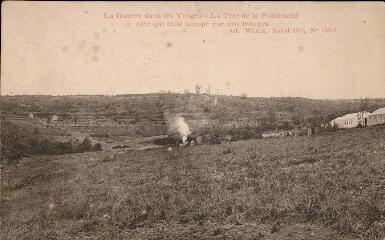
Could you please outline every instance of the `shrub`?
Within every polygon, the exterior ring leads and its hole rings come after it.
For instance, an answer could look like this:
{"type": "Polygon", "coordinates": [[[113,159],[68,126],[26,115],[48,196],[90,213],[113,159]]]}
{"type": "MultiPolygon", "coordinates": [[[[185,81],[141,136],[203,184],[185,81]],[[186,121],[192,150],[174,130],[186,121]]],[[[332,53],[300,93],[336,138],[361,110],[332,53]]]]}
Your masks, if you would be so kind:
{"type": "Polygon", "coordinates": [[[9,163],[15,161],[19,160],[23,157],[27,157],[31,154],[64,154],[69,153],[91,151],[91,150],[100,151],[101,147],[100,142],[92,146],[90,139],[87,137],[79,144],[70,140],[61,142],[44,137],[40,132],[39,128],[34,128],[29,125],[17,125],[8,121],[1,121],[1,128],[2,129],[1,136],[1,160],[9,163]]]}
{"type": "Polygon", "coordinates": [[[91,150],[92,145],[90,140],[89,137],[85,137],[81,144],[78,147],[78,152],[86,152],[91,150]]]}
{"type": "Polygon", "coordinates": [[[96,143],[94,146],[94,150],[97,151],[101,151],[102,149],[102,147],[100,143],[96,143]]]}
{"type": "Polygon", "coordinates": [[[205,106],[204,107],[203,109],[204,113],[211,113],[211,109],[209,107],[205,106]]]}
{"type": "Polygon", "coordinates": [[[224,155],[232,153],[231,149],[230,148],[226,148],[228,149],[223,150],[223,154],[226,154],[224,155]]]}

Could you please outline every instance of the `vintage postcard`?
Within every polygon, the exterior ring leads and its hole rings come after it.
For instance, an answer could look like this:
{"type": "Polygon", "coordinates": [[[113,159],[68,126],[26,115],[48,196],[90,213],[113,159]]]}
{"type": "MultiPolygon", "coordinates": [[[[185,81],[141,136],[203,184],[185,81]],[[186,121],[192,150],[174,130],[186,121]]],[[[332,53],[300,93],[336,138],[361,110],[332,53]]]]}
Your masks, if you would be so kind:
{"type": "Polygon", "coordinates": [[[45,239],[112,239],[385,239],[385,2],[168,2],[78,1],[74,2],[6,1],[1,5],[0,188],[0,239],[14,240],[45,239]]]}

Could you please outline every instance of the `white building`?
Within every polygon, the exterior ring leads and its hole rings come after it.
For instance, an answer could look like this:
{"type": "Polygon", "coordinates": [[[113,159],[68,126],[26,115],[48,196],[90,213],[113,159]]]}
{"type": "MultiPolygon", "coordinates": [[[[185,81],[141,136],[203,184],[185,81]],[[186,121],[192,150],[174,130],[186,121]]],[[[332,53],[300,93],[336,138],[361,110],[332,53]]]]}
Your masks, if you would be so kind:
{"type": "Polygon", "coordinates": [[[60,118],[56,115],[53,115],[51,119],[52,122],[57,122],[59,119],[60,118]]]}
{"type": "Polygon", "coordinates": [[[354,128],[360,125],[362,126],[366,126],[367,124],[368,117],[370,114],[371,113],[364,111],[366,112],[351,113],[335,119],[328,123],[333,127],[336,126],[339,128],[354,128]]]}
{"type": "Polygon", "coordinates": [[[368,115],[368,126],[372,126],[374,125],[381,124],[385,123],[385,107],[378,109],[372,113],[368,115]]]}

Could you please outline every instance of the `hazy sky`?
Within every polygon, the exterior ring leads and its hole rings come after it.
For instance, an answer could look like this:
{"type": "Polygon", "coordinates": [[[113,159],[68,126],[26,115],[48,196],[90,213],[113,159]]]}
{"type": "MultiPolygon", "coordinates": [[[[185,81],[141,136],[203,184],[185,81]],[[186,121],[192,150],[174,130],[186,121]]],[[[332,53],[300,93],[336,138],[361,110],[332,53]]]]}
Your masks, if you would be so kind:
{"type": "Polygon", "coordinates": [[[196,83],[202,84],[204,90],[209,84],[213,93],[267,97],[272,96],[284,96],[318,98],[342,98],[385,97],[385,3],[374,3],[247,3],[138,3],[70,2],[66,3],[44,2],[6,2],[2,4],[1,94],[51,94],[55,95],[74,94],[111,94],[142,93],[166,91],[182,92],[186,89],[193,91],[196,83]],[[267,20],[271,26],[328,27],[336,27],[337,32],[326,34],[264,34],[228,33],[227,29],[201,30],[186,28],[136,28],[126,20],[104,19],[104,13],[133,13],[188,12],[192,13],[257,12],[298,12],[301,18],[288,20],[267,20]]]}

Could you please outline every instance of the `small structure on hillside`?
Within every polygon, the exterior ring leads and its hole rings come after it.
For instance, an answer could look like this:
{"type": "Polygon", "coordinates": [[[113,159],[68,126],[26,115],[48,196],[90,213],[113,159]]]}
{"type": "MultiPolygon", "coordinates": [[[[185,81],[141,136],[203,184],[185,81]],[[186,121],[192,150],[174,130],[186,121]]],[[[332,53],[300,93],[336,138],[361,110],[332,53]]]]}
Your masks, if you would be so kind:
{"type": "Polygon", "coordinates": [[[50,117],[48,117],[47,122],[48,125],[56,127],[64,127],[64,121],[63,117],[58,116],[58,115],[55,114],[50,117]]]}
{"type": "Polygon", "coordinates": [[[54,114],[51,118],[51,122],[57,122],[59,120],[59,116],[55,115],[54,114]]]}
{"type": "Polygon", "coordinates": [[[29,113],[28,117],[31,119],[35,118],[34,117],[34,113],[29,113]]]}
{"type": "Polygon", "coordinates": [[[360,112],[347,114],[341,117],[337,117],[337,118],[329,122],[329,125],[332,127],[345,128],[354,128],[360,126],[366,126],[368,117],[370,114],[369,112],[363,111],[365,112],[360,112]]]}
{"type": "Polygon", "coordinates": [[[385,123],[385,107],[378,109],[372,113],[368,115],[367,121],[367,125],[369,126],[378,125],[376,124],[381,124],[385,123]]]}

